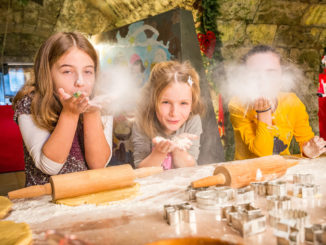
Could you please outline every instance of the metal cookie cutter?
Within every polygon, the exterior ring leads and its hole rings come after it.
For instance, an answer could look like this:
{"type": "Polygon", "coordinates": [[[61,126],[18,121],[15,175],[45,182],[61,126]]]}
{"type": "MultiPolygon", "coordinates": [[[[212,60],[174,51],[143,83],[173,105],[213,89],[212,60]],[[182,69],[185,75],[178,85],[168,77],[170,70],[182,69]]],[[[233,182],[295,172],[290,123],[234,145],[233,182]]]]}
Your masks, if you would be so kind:
{"type": "Polygon", "coordinates": [[[238,212],[242,214],[246,219],[251,219],[256,217],[261,214],[261,210],[260,209],[255,207],[248,203],[246,204],[240,205],[238,209],[238,212]]]}
{"type": "Polygon", "coordinates": [[[267,196],[267,210],[280,209],[290,209],[292,208],[292,204],[291,199],[289,196],[267,196]]]}
{"type": "Polygon", "coordinates": [[[309,184],[295,184],[293,187],[293,195],[297,197],[304,198],[310,198],[317,197],[315,196],[321,195],[320,188],[320,186],[319,185],[309,184]]]}
{"type": "Polygon", "coordinates": [[[181,203],[183,204],[169,205],[171,204],[165,205],[164,206],[164,219],[166,219],[168,224],[171,225],[176,225],[182,222],[192,223],[196,221],[195,212],[192,206],[188,203],[181,203]]]}
{"type": "Polygon", "coordinates": [[[228,225],[232,226],[232,215],[237,213],[238,211],[239,205],[233,205],[229,207],[225,210],[225,217],[228,225]]]}
{"type": "Polygon", "coordinates": [[[230,210],[227,211],[227,220],[228,224],[238,231],[239,231],[242,236],[252,235],[255,234],[265,231],[266,227],[266,216],[262,214],[260,209],[256,208],[249,204],[240,204],[242,205],[232,206],[230,210]]]}
{"type": "Polygon", "coordinates": [[[293,183],[296,184],[296,183],[301,184],[313,184],[313,175],[311,174],[294,174],[293,177],[293,183]]]}
{"type": "Polygon", "coordinates": [[[284,223],[291,224],[291,226],[297,229],[298,229],[299,233],[300,241],[303,242],[304,238],[304,228],[309,222],[309,217],[307,212],[302,210],[291,209],[285,210],[280,209],[278,210],[274,209],[269,212],[269,222],[271,226],[277,229],[277,227],[278,223],[282,222],[284,223]]]}
{"type": "Polygon", "coordinates": [[[197,192],[196,195],[197,204],[198,208],[207,209],[220,209],[220,207],[228,203],[228,196],[226,192],[217,192],[216,190],[212,189],[207,189],[209,190],[201,191],[197,192]]]}
{"type": "Polygon", "coordinates": [[[253,182],[250,184],[256,195],[261,196],[266,196],[267,194],[267,190],[268,182],[253,182]]]}
{"type": "Polygon", "coordinates": [[[242,188],[241,188],[236,191],[236,203],[239,204],[246,203],[250,203],[254,202],[254,193],[253,189],[249,186],[246,187],[242,188]]]}
{"type": "Polygon", "coordinates": [[[188,197],[189,201],[195,201],[196,199],[196,193],[199,191],[203,191],[208,189],[210,187],[207,187],[193,188],[191,185],[187,187],[186,192],[186,193],[188,197]]]}
{"type": "Polygon", "coordinates": [[[277,245],[294,245],[298,244],[300,239],[299,234],[299,230],[291,225],[294,225],[290,223],[285,221],[282,221],[277,224],[275,235],[277,239],[277,245]]]}
{"type": "Polygon", "coordinates": [[[274,182],[269,182],[267,186],[267,195],[274,196],[285,196],[287,193],[287,189],[286,182],[284,181],[272,181],[274,182]]]}
{"type": "Polygon", "coordinates": [[[225,217],[227,221],[227,224],[231,226],[232,224],[232,214],[234,214],[240,212],[240,210],[242,210],[246,208],[246,206],[251,205],[246,203],[245,204],[231,205],[233,206],[226,207],[224,211],[225,213],[225,217]]]}
{"type": "Polygon", "coordinates": [[[311,242],[315,245],[324,244],[326,244],[326,224],[314,224],[308,227],[305,227],[305,241],[310,242],[311,242]]]}
{"type": "MultiPolygon", "coordinates": [[[[229,202],[234,201],[235,197],[235,189],[232,188],[228,186],[222,186],[220,187],[214,187],[214,190],[220,194],[220,193],[225,193],[226,195],[227,200],[225,201],[229,202]]],[[[223,195],[225,194],[221,194],[223,195]]]]}

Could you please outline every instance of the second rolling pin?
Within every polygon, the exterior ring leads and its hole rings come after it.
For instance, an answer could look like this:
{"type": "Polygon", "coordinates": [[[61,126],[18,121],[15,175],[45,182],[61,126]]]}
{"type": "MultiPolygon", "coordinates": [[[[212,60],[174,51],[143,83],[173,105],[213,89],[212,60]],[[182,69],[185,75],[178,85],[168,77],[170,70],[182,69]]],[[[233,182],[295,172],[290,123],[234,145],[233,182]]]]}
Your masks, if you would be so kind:
{"type": "Polygon", "coordinates": [[[233,161],[222,164],[217,166],[214,171],[213,176],[211,176],[194,181],[191,184],[193,188],[205,187],[217,185],[225,185],[230,186],[234,188],[238,188],[246,186],[253,182],[271,180],[279,177],[285,174],[287,169],[288,168],[298,164],[298,161],[291,160],[287,160],[281,156],[277,155],[271,155],[273,156],[268,156],[251,159],[233,161]]]}

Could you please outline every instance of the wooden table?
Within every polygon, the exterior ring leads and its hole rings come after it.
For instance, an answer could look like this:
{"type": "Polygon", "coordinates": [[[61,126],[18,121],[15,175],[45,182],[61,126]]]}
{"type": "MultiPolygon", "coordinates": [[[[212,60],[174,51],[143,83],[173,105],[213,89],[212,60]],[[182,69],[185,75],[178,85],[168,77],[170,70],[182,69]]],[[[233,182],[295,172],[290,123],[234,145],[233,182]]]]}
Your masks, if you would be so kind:
{"type": "MultiPolygon", "coordinates": [[[[196,167],[170,170],[157,175],[135,180],[140,184],[140,194],[132,199],[116,202],[106,206],[85,205],[77,207],[70,207],[51,203],[51,196],[46,196],[27,200],[14,200],[13,210],[6,220],[12,220],[16,222],[24,222],[29,224],[33,232],[34,244],[47,244],[44,240],[46,230],[52,229],[65,234],[74,234],[79,238],[92,244],[144,244],[163,239],[177,237],[187,237],[194,236],[218,238],[237,243],[252,244],[277,244],[272,228],[268,227],[264,233],[243,238],[223,221],[219,221],[215,212],[196,208],[196,203],[192,202],[196,213],[196,224],[183,223],[177,226],[169,226],[163,218],[163,204],[176,204],[188,201],[185,191],[191,181],[211,175],[216,165],[211,164],[196,167]]],[[[295,207],[309,211],[311,223],[321,223],[326,222],[326,158],[317,159],[301,159],[298,165],[289,169],[285,177],[286,180],[291,180],[291,173],[310,173],[314,175],[315,183],[321,185],[322,198],[311,200],[293,198],[295,207]]],[[[262,199],[257,199],[256,206],[265,209],[266,205],[262,199]]]]}

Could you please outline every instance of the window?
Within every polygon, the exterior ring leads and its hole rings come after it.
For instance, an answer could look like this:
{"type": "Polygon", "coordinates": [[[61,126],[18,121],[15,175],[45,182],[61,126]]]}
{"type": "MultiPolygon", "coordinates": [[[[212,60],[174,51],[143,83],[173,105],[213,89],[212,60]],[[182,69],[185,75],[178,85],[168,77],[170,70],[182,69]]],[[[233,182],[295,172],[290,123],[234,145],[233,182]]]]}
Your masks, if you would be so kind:
{"type": "Polygon", "coordinates": [[[26,81],[30,80],[33,70],[33,64],[31,63],[7,63],[9,64],[4,64],[0,69],[0,105],[11,105],[11,102],[13,98],[26,81]]]}

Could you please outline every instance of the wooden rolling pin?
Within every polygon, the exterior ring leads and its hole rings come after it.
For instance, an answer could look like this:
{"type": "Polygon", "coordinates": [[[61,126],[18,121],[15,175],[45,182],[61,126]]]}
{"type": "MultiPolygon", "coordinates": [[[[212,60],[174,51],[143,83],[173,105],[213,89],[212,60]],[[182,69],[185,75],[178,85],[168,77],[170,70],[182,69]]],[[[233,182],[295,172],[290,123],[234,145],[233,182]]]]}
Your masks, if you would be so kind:
{"type": "Polygon", "coordinates": [[[32,186],[9,192],[8,195],[9,199],[26,198],[52,194],[52,198],[54,201],[59,199],[78,196],[109,190],[122,188],[130,186],[134,184],[134,179],[155,174],[163,171],[162,167],[153,167],[141,168],[133,170],[130,164],[123,164],[125,165],[114,166],[100,169],[96,169],[58,175],[50,176],[50,183],[43,185],[38,185],[32,186]]]}
{"type": "Polygon", "coordinates": [[[205,187],[219,185],[225,185],[230,186],[234,188],[238,188],[243,187],[248,185],[252,182],[271,180],[279,177],[285,174],[287,169],[288,168],[298,164],[298,161],[291,160],[287,160],[281,156],[277,155],[272,155],[258,158],[242,160],[227,162],[216,167],[213,176],[211,176],[194,181],[191,184],[193,188],[205,187]]]}

